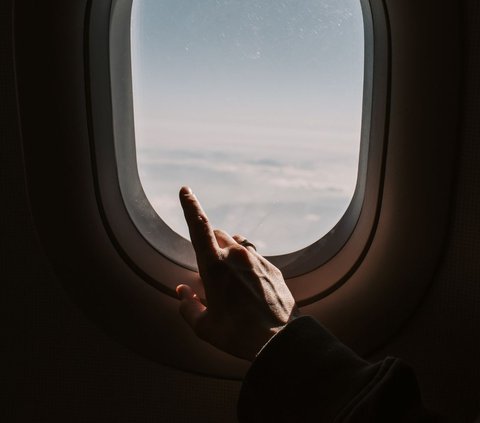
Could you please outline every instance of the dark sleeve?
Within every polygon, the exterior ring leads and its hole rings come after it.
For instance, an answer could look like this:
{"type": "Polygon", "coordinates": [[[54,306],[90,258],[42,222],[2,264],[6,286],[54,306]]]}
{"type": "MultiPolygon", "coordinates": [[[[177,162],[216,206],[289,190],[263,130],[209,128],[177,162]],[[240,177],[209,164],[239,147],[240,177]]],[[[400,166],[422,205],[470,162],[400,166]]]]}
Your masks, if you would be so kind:
{"type": "Polygon", "coordinates": [[[362,359],[333,336],[311,317],[306,316],[298,318],[290,323],[267,343],[258,355],[248,372],[242,386],[238,404],[238,414],[240,422],[346,422],[350,423],[369,422],[436,422],[423,408],[416,379],[411,368],[400,360],[390,357],[378,363],[371,364],[362,359]]]}

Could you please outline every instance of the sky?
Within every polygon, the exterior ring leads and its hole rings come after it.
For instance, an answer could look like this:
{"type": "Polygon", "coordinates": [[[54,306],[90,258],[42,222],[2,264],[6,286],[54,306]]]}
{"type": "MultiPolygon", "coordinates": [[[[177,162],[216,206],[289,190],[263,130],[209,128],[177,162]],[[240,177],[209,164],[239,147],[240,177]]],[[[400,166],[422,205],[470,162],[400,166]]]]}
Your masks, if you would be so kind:
{"type": "Polygon", "coordinates": [[[273,255],[296,251],[314,242],[330,230],[346,210],[353,194],[357,176],[362,104],[364,53],[363,20],[359,0],[134,0],[132,14],[132,64],[137,161],[141,181],[147,196],[160,217],[179,234],[188,239],[188,232],[178,200],[178,189],[187,184],[196,192],[215,227],[244,235],[255,244],[262,254],[273,255]]]}

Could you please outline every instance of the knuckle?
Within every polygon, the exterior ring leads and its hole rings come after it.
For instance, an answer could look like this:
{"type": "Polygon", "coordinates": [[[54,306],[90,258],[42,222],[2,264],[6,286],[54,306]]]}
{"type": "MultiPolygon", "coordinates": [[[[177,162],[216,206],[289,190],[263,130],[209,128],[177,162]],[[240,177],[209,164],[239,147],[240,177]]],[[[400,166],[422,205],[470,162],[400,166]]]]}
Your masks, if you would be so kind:
{"type": "Polygon", "coordinates": [[[278,279],[282,279],[283,281],[283,275],[282,273],[278,268],[274,267],[273,271],[272,269],[273,275],[278,279]]]}
{"type": "Polygon", "coordinates": [[[229,248],[229,253],[228,255],[233,259],[244,261],[250,261],[251,257],[251,253],[244,247],[240,245],[236,245],[238,246],[233,246],[229,248]]]}
{"type": "Polygon", "coordinates": [[[229,238],[229,235],[224,230],[218,229],[214,229],[213,232],[215,236],[218,240],[218,238],[224,239],[225,238],[229,238]]]}
{"type": "Polygon", "coordinates": [[[275,266],[269,262],[266,262],[267,267],[271,273],[271,274],[277,278],[282,278],[283,280],[283,275],[281,271],[275,266]]]}
{"type": "Polygon", "coordinates": [[[205,213],[201,212],[197,213],[196,214],[196,218],[198,222],[198,226],[200,226],[202,231],[206,233],[208,232],[209,225],[209,221],[208,218],[205,213]]]}

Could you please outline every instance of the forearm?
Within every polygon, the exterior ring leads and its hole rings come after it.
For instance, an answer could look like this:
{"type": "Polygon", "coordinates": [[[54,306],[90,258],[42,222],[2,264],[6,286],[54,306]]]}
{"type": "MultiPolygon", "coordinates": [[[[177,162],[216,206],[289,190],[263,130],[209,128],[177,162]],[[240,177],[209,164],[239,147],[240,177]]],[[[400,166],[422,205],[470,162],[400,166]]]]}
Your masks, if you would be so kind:
{"type": "Polygon", "coordinates": [[[311,317],[302,317],[291,322],[266,345],[258,355],[247,375],[242,387],[238,407],[240,422],[262,422],[269,421],[307,422],[311,421],[322,422],[422,422],[433,421],[423,408],[415,377],[411,369],[399,359],[388,358],[379,363],[371,364],[362,359],[335,338],[311,317]]]}

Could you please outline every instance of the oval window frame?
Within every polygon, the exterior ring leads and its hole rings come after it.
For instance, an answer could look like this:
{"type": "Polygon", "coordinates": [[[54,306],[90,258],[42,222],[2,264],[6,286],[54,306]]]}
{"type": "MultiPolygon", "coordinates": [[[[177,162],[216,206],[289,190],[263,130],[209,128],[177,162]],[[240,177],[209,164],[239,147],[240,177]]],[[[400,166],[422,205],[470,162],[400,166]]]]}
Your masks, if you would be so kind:
{"type": "MultiPolygon", "coordinates": [[[[149,202],[143,190],[138,173],[136,157],[131,66],[130,29],[132,0],[112,0],[110,4],[93,2],[90,14],[88,57],[91,68],[89,83],[92,109],[91,113],[95,152],[96,172],[102,207],[107,224],[116,244],[148,281],[165,292],[174,295],[175,284],[164,278],[165,270],[177,265],[184,274],[182,280],[195,284],[196,261],[191,243],[172,230],[157,214],[149,202]],[[119,187],[121,198],[113,198],[111,194],[119,192],[110,188],[114,181],[119,187]],[[100,34],[106,31],[107,21],[109,34],[108,44],[100,34]],[[123,205],[122,209],[117,206],[120,199],[123,205]]],[[[385,145],[385,108],[378,104],[386,104],[387,78],[378,78],[373,85],[373,74],[388,75],[388,62],[385,58],[386,43],[373,43],[374,31],[386,33],[384,16],[380,13],[374,16],[369,0],[359,0],[363,11],[365,34],[365,46],[364,87],[361,136],[357,182],[353,197],[347,210],[332,230],[316,242],[296,252],[267,258],[280,268],[286,279],[299,286],[304,284],[293,282],[334,263],[339,252],[346,249],[359,258],[369,239],[363,239],[361,247],[357,239],[362,234],[371,233],[378,207],[381,184],[381,169],[376,164],[381,162],[385,145]],[[364,207],[366,197],[370,206],[364,207]],[[355,253],[352,249],[352,238],[355,245],[355,253]]],[[[299,303],[305,304],[319,296],[318,285],[300,294],[299,303]]],[[[325,295],[338,284],[340,279],[334,280],[322,278],[321,292],[325,295]]]]}

